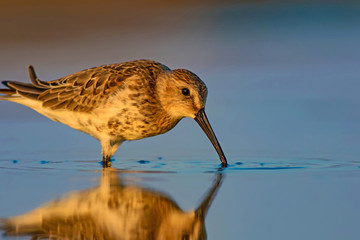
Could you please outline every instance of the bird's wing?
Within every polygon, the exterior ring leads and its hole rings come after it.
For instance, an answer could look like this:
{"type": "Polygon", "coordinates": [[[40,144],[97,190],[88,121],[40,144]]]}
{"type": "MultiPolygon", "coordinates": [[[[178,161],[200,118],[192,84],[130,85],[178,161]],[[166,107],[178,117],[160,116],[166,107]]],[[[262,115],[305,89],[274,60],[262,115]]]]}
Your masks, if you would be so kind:
{"type": "Polygon", "coordinates": [[[55,81],[47,82],[42,82],[43,86],[46,84],[47,89],[38,95],[37,99],[43,103],[43,107],[47,107],[53,109],[66,109],[71,111],[84,112],[89,111],[95,108],[104,101],[113,93],[115,89],[119,88],[129,76],[113,69],[102,66],[81,71],[55,81]]]}
{"type": "Polygon", "coordinates": [[[98,106],[105,101],[120,87],[124,84],[125,80],[135,75],[151,79],[155,79],[158,74],[163,71],[169,70],[167,67],[157,62],[145,60],[139,60],[120,64],[106,65],[87,69],[56,80],[47,82],[38,80],[33,69],[30,65],[29,68],[29,73],[32,84],[10,81],[4,81],[3,84],[7,86],[10,90],[2,92],[11,95],[16,93],[27,98],[41,101],[44,107],[54,109],[64,109],[79,112],[85,112],[90,111],[98,106]]]}

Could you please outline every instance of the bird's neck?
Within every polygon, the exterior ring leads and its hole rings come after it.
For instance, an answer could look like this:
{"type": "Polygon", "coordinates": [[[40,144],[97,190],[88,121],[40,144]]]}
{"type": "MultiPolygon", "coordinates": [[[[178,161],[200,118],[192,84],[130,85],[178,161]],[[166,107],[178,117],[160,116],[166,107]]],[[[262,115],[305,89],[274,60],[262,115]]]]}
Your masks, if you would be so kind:
{"type": "Polygon", "coordinates": [[[156,119],[156,123],[160,130],[161,130],[160,133],[161,134],[165,133],[170,130],[177,125],[177,123],[183,118],[178,118],[174,117],[169,114],[165,112],[164,111],[161,115],[160,113],[156,119]]]}

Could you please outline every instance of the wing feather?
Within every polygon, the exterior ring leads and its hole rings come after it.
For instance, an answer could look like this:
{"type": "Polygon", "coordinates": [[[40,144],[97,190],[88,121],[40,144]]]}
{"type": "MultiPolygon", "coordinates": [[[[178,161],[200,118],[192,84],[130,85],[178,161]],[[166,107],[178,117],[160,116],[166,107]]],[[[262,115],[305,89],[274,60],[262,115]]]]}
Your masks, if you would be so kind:
{"type": "Polygon", "coordinates": [[[103,103],[122,86],[126,80],[135,75],[139,76],[139,78],[144,78],[150,81],[155,79],[160,72],[171,70],[163,65],[154,61],[146,60],[138,60],[136,61],[126,62],[118,64],[106,65],[87,69],[67,76],[53,81],[45,82],[38,79],[32,66],[28,66],[29,76],[32,84],[10,81],[2,82],[11,90],[1,90],[3,93],[11,95],[17,93],[25,97],[41,101],[44,107],[54,109],[61,109],[79,112],[85,112],[90,111],[103,103]]]}
{"type": "Polygon", "coordinates": [[[43,102],[43,106],[53,109],[64,109],[79,112],[89,111],[97,107],[109,97],[116,89],[122,85],[125,79],[120,72],[115,72],[109,71],[105,68],[101,67],[97,67],[78,72],[59,80],[56,82],[49,82],[50,86],[49,89],[41,93],[38,99],[43,102]]]}

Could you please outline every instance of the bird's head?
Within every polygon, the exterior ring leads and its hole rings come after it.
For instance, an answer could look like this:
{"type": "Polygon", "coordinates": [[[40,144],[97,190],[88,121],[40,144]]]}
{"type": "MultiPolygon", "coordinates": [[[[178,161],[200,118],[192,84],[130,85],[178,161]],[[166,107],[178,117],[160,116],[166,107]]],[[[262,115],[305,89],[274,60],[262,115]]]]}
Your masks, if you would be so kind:
{"type": "Polygon", "coordinates": [[[183,69],[177,69],[172,71],[166,72],[160,75],[157,84],[157,92],[162,106],[171,117],[178,118],[182,118],[187,117],[194,118],[199,111],[199,110],[204,108],[206,100],[207,94],[207,88],[203,81],[197,76],[193,73],[187,70],[183,69]]]}
{"type": "Polygon", "coordinates": [[[185,117],[191,118],[197,121],[200,126],[204,131],[212,143],[220,157],[223,166],[227,166],[227,161],[216,137],[207,118],[204,110],[207,96],[207,88],[204,82],[195,74],[185,69],[176,69],[174,70],[165,72],[159,75],[156,85],[156,93],[162,107],[167,113],[171,117],[179,120],[185,117]]]}

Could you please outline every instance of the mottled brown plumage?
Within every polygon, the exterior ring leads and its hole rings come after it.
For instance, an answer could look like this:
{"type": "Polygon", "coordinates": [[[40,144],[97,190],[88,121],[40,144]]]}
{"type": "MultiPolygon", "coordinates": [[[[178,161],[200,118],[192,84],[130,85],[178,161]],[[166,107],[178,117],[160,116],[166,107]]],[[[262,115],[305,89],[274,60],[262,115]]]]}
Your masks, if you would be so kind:
{"type": "Polygon", "coordinates": [[[84,132],[98,139],[102,146],[103,160],[106,164],[122,142],[128,140],[135,140],[162,134],[170,130],[184,117],[194,118],[206,132],[219,154],[223,165],[226,166],[226,160],[208,121],[198,121],[206,118],[204,110],[207,94],[207,88],[200,78],[190,71],[183,69],[171,70],[167,67],[157,62],[149,60],[133,61],[90,68],[53,81],[46,82],[38,79],[32,66],[28,67],[31,84],[12,81],[3,82],[9,89],[0,89],[0,93],[8,94],[0,97],[0,99],[16,102],[27,106],[55,121],[58,121],[84,132]]]}

